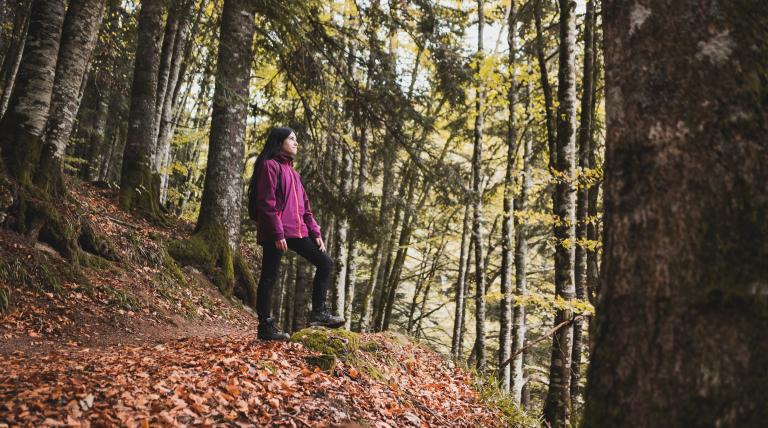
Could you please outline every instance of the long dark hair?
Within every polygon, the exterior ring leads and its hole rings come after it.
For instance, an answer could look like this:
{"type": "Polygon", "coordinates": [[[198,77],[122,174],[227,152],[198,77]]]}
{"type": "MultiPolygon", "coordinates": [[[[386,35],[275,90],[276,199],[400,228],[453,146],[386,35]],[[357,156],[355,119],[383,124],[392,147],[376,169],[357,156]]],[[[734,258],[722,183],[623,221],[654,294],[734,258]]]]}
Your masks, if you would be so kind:
{"type": "Polygon", "coordinates": [[[249,216],[256,221],[257,178],[259,169],[261,168],[266,160],[271,159],[281,152],[283,141],[289,137],[295,131],[288,127],[277,127],[271,129],[267,135],[266,141],[254,164],[252,175],[249,182],[248,195],[248,204],[249,216]]]}

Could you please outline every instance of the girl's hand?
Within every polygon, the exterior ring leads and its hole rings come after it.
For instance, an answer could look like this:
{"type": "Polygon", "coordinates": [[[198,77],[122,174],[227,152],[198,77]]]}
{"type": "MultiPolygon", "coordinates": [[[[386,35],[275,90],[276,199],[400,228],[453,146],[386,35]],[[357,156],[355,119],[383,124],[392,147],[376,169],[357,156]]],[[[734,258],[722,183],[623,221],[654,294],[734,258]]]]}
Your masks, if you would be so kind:
{"type": "Polygon", "coordinates": [[[287,248],[287,243],[285,239],[281,239],[281,240],[276,241],[276,246],[279,250],[286,251],[288,247],[287,248]]]}
{"type": "Polygon", "coordinates": [[[318,237],[314,239],[319,248],[322,252],[326,252],[326,248],[322,238],[320,237],[318,237]]]}

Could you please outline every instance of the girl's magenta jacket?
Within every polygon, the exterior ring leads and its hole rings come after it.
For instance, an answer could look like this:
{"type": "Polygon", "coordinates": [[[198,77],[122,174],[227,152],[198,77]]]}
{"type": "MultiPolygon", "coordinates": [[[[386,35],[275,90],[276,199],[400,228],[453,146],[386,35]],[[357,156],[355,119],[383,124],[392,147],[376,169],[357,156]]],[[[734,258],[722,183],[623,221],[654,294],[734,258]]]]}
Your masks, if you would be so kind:
{"type": "Polygon", "coordinates": [[[293,167],[293,158],[281,153],[273,158],[265,161],[258,167],[256,208],[257,218],[257,242],[275,241],[287,238],[321,237],[321,231],[311,211],[310,203],[298,173],[293,167]],[[278,188],[278,178],[281,182],[278,188]]]}

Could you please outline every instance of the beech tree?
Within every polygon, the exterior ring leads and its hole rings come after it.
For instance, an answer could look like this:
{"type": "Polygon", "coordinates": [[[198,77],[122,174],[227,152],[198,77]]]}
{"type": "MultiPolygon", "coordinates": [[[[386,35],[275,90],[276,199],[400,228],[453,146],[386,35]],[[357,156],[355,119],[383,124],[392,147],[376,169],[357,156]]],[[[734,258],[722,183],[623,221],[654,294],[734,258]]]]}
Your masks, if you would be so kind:
{"type": "Polygon", "coordinates": [[[243,194],[243,178],[246,122],[250,72],[255,28],[253,7],[248,0],[225,0],[222,15],[215,88],[207,165],[200,211],[193,234],[188,240],[174,243],[171,248],[172,255],[182,262],[202,267],[225,295],[233,295],[235,283],[244,288],[243,295],[247,303],[255,305],[255,282],[240,253],[240,231],[243,194]]]}
{"type": "Polygon", "coordinates": [[[155,125],[156,115],[155,105],[158,97],[158,73],[160,65],[160,54],[163,38],[163,17],[167,8],[164,0],[143,0],[138,20],[138,35],[133,77],[127,135],[122,165],[119,204],[122,209],[128,211],[137,211],[151,220],[161,221],[162,217],[159,205],[159,177],[153,174],[152,163],[155,156],[156,129],[155,125]]]}
{"type": "Polygon", "coordinates": [[[597,307],[594,351],[587,381],[584,426],[761,426],[768,416],[765,398],[768,394],[768,319],[766,308],[768,237],[767,211],[768,154],[766,150],[768,59],[765,41],[768,5],[765,1],[711,2],[703,9],[698,1],[669,2],[653,0],[630,5],[616,0],[605,0],[602,7],[605,39],[607,127],[605,181],[605,227],[600,299],[597,307]]]}
{"type": "MultiPolygon", "coordinates": [[[[560,20],[560,42],[559,55],[556,157],[554,209],[555,217],[555,294],[566,302],[572,300],[575,296],[574,264],[575,260],[576,192],[575,180],[576,164],[576,111],[577,107],[575,65],[576,30],[575,25],[575,0],[559,0],[560,20]]],[[[573,327],[568,325],[554,333],[550,369],[550,380],[544,412],[544,420],[553,427],[570,426],[570,388],[573,327]]],[[[557,309],[554,325],[569,321],[573,314],[572,309],[557,309]]]]}

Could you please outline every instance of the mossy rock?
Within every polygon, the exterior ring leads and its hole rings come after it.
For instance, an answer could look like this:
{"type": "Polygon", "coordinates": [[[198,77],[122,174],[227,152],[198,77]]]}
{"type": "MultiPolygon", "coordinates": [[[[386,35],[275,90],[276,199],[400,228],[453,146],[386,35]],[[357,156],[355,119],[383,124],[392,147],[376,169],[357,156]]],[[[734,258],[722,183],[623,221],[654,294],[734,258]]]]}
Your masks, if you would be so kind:
{"type": "Polygon", "coordinates": [[[373,341],[369,341],[362,343],[360,346],[360,350],[361,350],[365,352],[376,352],[382,349],[382,345],[377,342],[373,341]]]}
{"type": "Polygon", "coordinates": [[[327,354],[321,354],[319,355],[306,357],[306,361],[308,366],[312,367],[317,366],[322,370],[326,372],[331,372],[335,368],[337,363],[337,359],[335,355],[327,354]]]}
{"type": "Polygon", "coordinates": [[[290,340],[293,342],[302,343],[306,348],[325,354],[343,358],[356,352],[359,348],[359,334],[341,329],[330,329],[322,327],[309,327],[294,333],[290,340]]]}

